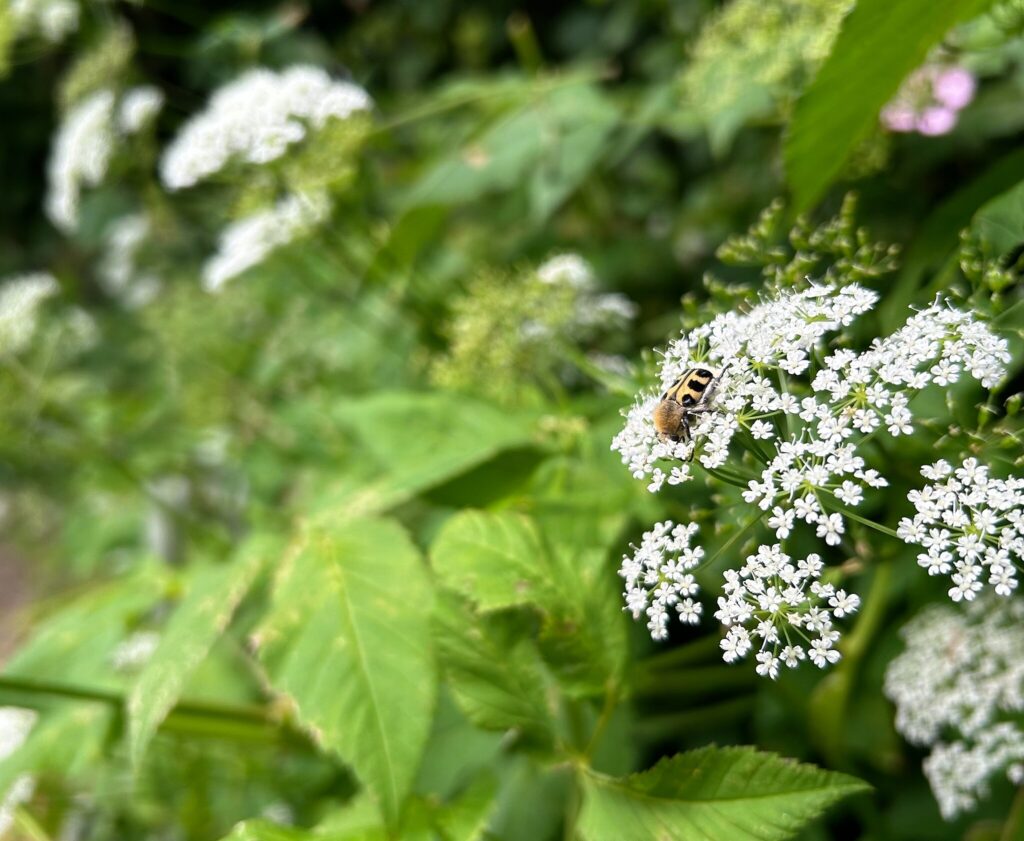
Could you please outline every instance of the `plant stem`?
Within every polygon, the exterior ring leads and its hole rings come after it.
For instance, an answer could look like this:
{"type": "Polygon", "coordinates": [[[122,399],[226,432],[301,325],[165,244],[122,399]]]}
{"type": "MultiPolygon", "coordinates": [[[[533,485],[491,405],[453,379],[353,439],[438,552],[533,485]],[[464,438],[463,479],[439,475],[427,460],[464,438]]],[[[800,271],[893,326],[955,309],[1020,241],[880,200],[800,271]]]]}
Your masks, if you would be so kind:
{"type": "Polygon", "coordinates": [[[859,515],[852,511],[847,507],[838,502],[832,492],[826,489],[821,489],[832,497],[834,501],[831,507],[840,513],[847,517],[881,533],[894,538],[900,539],[896,531],[859,515]]]}
{"type": "Polygon", "coordinates": [[[761,521],[763,515],[760,511],[745,524],[731,537],[726,542],[712,557],[698,567],[702,571],[706,571],[714,567],[718,560],[741,538],[756,525],[761,521]]]}
{"type": "MultiPolygon", "coordinates": [[[[235,705],[183,700],[174,706],[161,726],[170,731],[223,737],[248,741],[274,741],[281,735],[293,737],[302,742],[306,742],[305,736],[275,720],[264,707],[250,705],[235,705]]],[[[8,695],[14,696],[17,702],[32,705],[45,698],[107,704],[123,712],[127,705],[127,698],[119,692],[93,687],[88,687],[9,675],[0,675],[0,698],[8,695]]]]}
{"type": "Polygon", "coordinates": [[[613,684],[606,693],[604,703],[594,728],[590,739],[584,751],[584,758],[590,763],[604,733],[617,706],[619,695],[618,686],[613,684]]]}
{"type": "Polygon", "coordinates": [[[1010,810],[999,837],[999,841],[1024,841],[1024,785],[1018,788],[1010,810]]]}

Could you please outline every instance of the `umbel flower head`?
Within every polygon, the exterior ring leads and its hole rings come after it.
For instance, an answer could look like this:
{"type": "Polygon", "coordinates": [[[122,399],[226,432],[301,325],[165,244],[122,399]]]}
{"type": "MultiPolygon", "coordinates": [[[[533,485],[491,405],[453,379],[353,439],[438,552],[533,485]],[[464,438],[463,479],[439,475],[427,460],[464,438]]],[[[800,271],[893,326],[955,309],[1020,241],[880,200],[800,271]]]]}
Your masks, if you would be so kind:
{"type": "Polygon", "coordinates": [[[216,91],[206,109],[188,121],[162,157],[160,169],[163,182],[171,191],[190,187],[219,171],[233,160],[254,164],[266,164],[284,155],[292,145],[302,141],[310,131],[324,128],[328,121],[346,119],[356,112],[369,110],[373,104],[366,91],[354,83],[332,79],[323,69],[308,65],[297,65],[279,73],[263,68],[251,70],[216,91]]]}
{"type": "Polygon", "coordinates": [[[1018,715],[1024,708],[1024,603],[1016,599],[1000,599],[988,594],[959,610],[950,605],[934,606],[913,619],[902,631],[907,649],[887,667],[885,693],[896,705],[896,728],[911,743],[932,747],[923,765],[943,816],[949,819],[976,806],[978,799],[987,795],[989,781],[996,773],[1005,772],[1016,784],[1024,781],[1024,737],[1018,715]]]}
{"type": "MultiPolygon", "coordinates": [[[[778,542],[763,546],[738,570],[729,570],[716,618],[729,630],[723,644],[728,660],[743,657],[759,638],[759,672],[774,677],[781,662],[794,667],[804,656],[821,667],[838,658],[831,618],[856,611],[859,599],[817,581],[823,563],[816,554],[794,562],[784,551],[783,542],[802,523],[828,546],[838,545],[868,492],[889,485],[886,477],[867,465],[859,449],[866,440],[881,432],[897,438],[914,430],[911,396],[931,384],[947,387],[966,374],[991,387],[1004,375],[1009,356],[1006,343],[974,315],[939,299],[912,315],[902,328],[859,351],[849,348],[846,328],[876,305],[878,294],[856,283],[845,284],[827,277],[777,289],[745,311],[726,312],[680,336],[663,354],[656,388],[639,394],[612,446],[629,470],[653,492],[693,479],[700,468],[735,484],[747,483],[741,495],[756,517],[759,509],[778,542]],[[672,383],[695,366],[716,371],[715,388],[704,413],[690,415],[691,436],[662,437],[655,428],[653,412],[672,383]],[[759,466],[753,479],[740,450],[746,451],[759,466]]],[[[655,554],[667,547],[654,542],[623,562],[628,610],[646,611],[653,636],[665,637],[667,609],[689,594],[671,591],[675,568],[663,570],[655,554]]],[[[996,564],[1006,588],[1006,570],[996,564]]]]}
{"type": "Polygon", "coordinates": [[[923,468],[921,474],[932,482],[919,490],[911,491],[908,498],[917,511],[912,518],[902,518],[897,533],[906,543],[919,545],[925,550],[918,555],[918,563],[932,575],[951,575],[952,585],[947,593],[954,602],[973,600],[987,582],[999,596],[1010,596],[1017,587],[1017,572],[1024,559],[1024,479],[1013,477],[1002,479],[990,476],[990,470],[973,458],[968,458],[956,469],[943,459],[923,468]]]}

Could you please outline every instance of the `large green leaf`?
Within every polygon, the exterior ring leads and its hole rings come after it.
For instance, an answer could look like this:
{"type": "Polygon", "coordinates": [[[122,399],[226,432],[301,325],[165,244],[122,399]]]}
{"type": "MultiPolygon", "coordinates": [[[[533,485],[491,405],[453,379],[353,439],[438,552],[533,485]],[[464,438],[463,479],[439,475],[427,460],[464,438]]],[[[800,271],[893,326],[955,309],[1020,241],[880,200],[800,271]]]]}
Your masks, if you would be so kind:
{"type": "Polygon", "coordinates": [[[439,597],[434,624],[435,639],[452,695],[467,717],[481,728],[502,731],[515,729],[535,739],[551,741],[552,713],[549,707],[541,661],[532,643],[526,638],[520,617],[502,614],[476,615],[451,593],[439,597]]]}
{"type": "Polygon", "coordinates": [[[844,22],[832,52],[795,108],[784,149],[785,165],[798,211],[812,207],[841,170],[852,151],[875,127],[881,107],[893,96],[906,76],[924,61],[929,51],[955,24],[982,13],[994,0],[898,0],[859,0],[844,22]]]}
{"type": "Polygon", "coordinates": [[[393,521],[366,518],[344,520],[333,526],[313,526],[289,554],[275,582],[272,610],[258,632],[260,655],[267,668],[272,686],[294,700],[299,718],[321,745],[345,758],[377,799],[388,823],[396,822],[429,732],[437,685],[429,632],[432,597],[430,583],[420,555],[403,530],[393,521]]]}
{"type": "Polygon", "coordinates": [[[528,186],[532,215],[539,221],[547,217],[587,176],[607,147],[609,136],[619,120],[618,110],[592,85],[580,84],[540,93],[521,107],[502,117],[480,135],[432,167],[412,189],[407,198],[408,206],[465,203],[496,191],[507,190],[524,183],[528,186]]]}
{"type": "Polygon", "coordinates": [[[446,522],[431,547],[431,562],[439,577],[446,585],[470,598],[484,611],[537,602],[542,589],[549,584],[549,571],[547,554],[535,525],[528,517],[512,512],[489,512],[468,510],[456,514],[446,522]]]}
{"type": "Polygon", "coordinates": [[[310,502],[318,510],[336,518],[339,511],[351,515],[379,513],[406,501],[418,493],[445,482],[488,460],[504,450],[527,446],[532,442],[533,419],[464,397],[445,393],[385,392],[346,402],[336,410],[337,420],[357,436],[361,454],[371,465],[364,475],[349,478],[310,502]]]}
{"type": "Polygon", "coordinates": [[[589,773],[584,776],[584,801],[580,817],[580,829],[586,841],[706,841],[711,838],[733,841],[776,841],[790,837],[835,802],[851,794],[866,791],[870,787],[855,778],[746,748],[706,748],[667,758],[648,771],[617,779],[589,773]]]}
{"type": "Polygon", "coordinates": [[[84,685],[94,689],[117,690],[123,688],[126,677],[115,669],[114,653],[118,645],[138,627],[141,619],[163,596],[167,586],[168,572],[166,568],[145,566],[129,575],[79,593],[41,620],[27,641],[4,666],[3,673],[26,678],[84,685]]]}
{"type": "Polygon", "coordinates": [[[265,535],[258,535],[245,542],[230,564],[202,568],[192,576],[187,595],[165,627],[156,650],[137,678],[128,699],[127,706],[129,755],[133,765],[137,767],[151,738],[162,720],[177,701],[190,675],[208,654],[215,641],[223,632],[237,607],[269,560],[280,552],[281,544],[278,539],[265,535]]]}

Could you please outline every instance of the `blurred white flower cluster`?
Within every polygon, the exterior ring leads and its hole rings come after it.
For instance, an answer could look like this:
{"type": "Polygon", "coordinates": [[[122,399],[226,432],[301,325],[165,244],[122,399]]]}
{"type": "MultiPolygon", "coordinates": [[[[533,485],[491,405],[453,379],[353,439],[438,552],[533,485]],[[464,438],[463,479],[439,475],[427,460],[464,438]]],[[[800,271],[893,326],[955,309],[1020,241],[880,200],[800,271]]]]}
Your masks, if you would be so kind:
{"type": "Polygon", "coordinates": [[[83,188],[98,186],[106,176],[119,138],[136,133],[149,124],[163,104],[163,95],[155,87],[141,86],[127,91],[119,102],[114,92],[108,89],[97,90],[74,105],[64,118],[56,134],[48,165],[48,189],[45,204],[46,214],[57,227],[66,232],[72,231],[78,224],[80,196],[83,188]]]}
{"type": "Polygon", "coordinates": [[[47,273],[35,273],[3,279],[0,283],[0,356],[17,354],[29,344],[38,326],[39,310],[44,302],[58,293],[59,287],[54,277],[47,273]]]}
{"type": "Polygon", "coordinates": [[[221,234],[217,253],[204,264],[202,271],[202,284],[209,293],[219,291],[227,281],[260,263],[274,250],[295,240],[309,232],[329,215],[331,207],[326,195],[289,195],[272,207],[243,218],[229,225],[221,234]]]}
{"type": "Polygon", "coordinates": [[[576,291],[572,322],[564,326],[568,334],[583,337],[595,329],[613,326],[622,326],[635,318],[639,307],[624,294],[600,292],[596,277],[590,264],[578,254],[567,253],[551,257],[537,269],[537,278],[547,285],[563,284],[576,291]]]}
{"type": "Polygon", "coordinates": [[[160,287],[160,281],[154,274],[140,270],[137,265],[139,252],[151,230],[150,222],[146,214],[133,214],[116,219],[108,228],[105,237],[105,251],[98,268],[99,279],[106,292],[119,300],[129,309],[135,309],[145,305],[155,297],[160,287]]]}
{"type": "Polygon", "coordinates": [[[1024,708],[1024,602],[996,598],[979,598],[962,610],[948,606],[935,606],[917,616],[902,630],[907,649],[888,665],[884,691],[897,706],[896,727],[910,742],[932,748],[923,766],[944,817],[948,819],[974,807],[987,792],[989,779],[998,772],[1006,772],[1014,783],[1024,783],[1024,737],[1019,724],[1019,714],[1024,708]]]}
{"type": "Polygon", "coordinates": [[[908,498],[917,511],[912,518],[902,518],[898,530],[899,537],[909,544],[920,546],[926,550],[918,555],[918,563],[932,575],[951,575],[952,586],[947,593],[953,601],[972,600],[983,587],[983,576],[987,572],[987,581],[999,596],[1009,596],[1017,587],[1017,566],[1024,561],[1024,479],[1013,477],[1004,480],[989,476],[989,469],[974,458],[968,458],[956,469],[943,459],[922,469],[923,476],[932,482],[919,490],[910,491],[908,498]]]}
{"type": "MultiPolygon", "coordinates": [[[[15,707],[0,707],[0,761],[5,760],[22,746],[37,719],[37,714],[31,710],[15,707]]],[[[0,792],[0,836],[5,835],[13,823],[15,809],[32,796],[34,785],[33,779],[27,775],[18,776],[7,792],[0,792]]]]}
{"type": "Polygon", "coordinates": [[[129,89],[123,96],[118,107],[117,120],[118,127],[123,134],[130,135],[139,132],[153,120],[164,105],[164,95],[158,88],[148,85],[143,85],[129,89]]]}
{"type": "Polygon", "coordinates": [[[49,185],[45,204],[47,215],[56,226],[65,231],[73,230],[78,220],[80,194],[83,187],[97,186],[105,177],[115,146],[115,135],[113,129],[115,94],[109,90],[100,90],[91,94],[73,107],[65,117],[56,135],[48,166],[49,185]]]}
{"type": "Polygon", "coordinates": [[[139,671],[151,659],[157,648],[161,638],[159,633],[154,631],[136,631],[121,642],[111,653],[111,664],[116,671],[123,672],[139,671]]]}
{"type": "Polygon", "coordinates": [[[50,43],[58,43],[78,28],[80,12],[77,0],[9,0],[8,12],[11,16],[15,32],[20,36],[38,35],[50,43]]]}
{"type": "Polygon", "coordinates": [[[215,92],[206,110],[189,120],[163,155],[160,169],[163,182],[171,190],[187,188],[219,171],[234,159],[255,164],[265,164],[282,156],[290,146],[304,139],[310,127],[320,129],[331,119],[345,119],[355,112],[369,110],[373,103],[364,89],[352,83],[332,79],[321,67],[297,65],[279,73],[263,68],[251,70],[215,92]]]}

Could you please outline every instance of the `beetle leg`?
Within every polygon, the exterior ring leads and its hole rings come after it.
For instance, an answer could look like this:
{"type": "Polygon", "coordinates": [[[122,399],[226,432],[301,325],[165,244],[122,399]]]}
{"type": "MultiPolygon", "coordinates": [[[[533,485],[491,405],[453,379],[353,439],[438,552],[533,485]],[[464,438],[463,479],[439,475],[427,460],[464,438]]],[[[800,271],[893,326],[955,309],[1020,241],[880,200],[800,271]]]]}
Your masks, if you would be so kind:
{"type": "Polygon", "coordinates": [[[685,412],[680,419],[680,429],[683,441],[690,445],[690,453],[686,460],[688,462],[692,461],[695,453],[695,446],[693,443],[692,436],[687,415],[685,412]]]}

